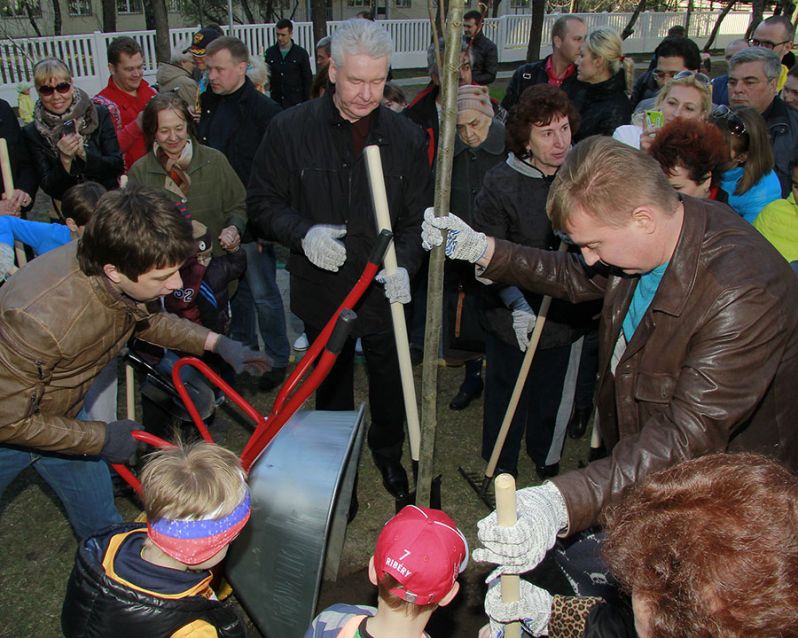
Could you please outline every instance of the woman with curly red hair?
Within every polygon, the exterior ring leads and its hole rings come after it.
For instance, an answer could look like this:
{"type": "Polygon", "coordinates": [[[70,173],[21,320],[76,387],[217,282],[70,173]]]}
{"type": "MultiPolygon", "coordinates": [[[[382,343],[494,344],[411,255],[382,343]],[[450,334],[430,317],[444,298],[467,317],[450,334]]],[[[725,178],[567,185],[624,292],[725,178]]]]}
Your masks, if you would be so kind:
{"type": "Polygon", "coordinates": [[[770,638],[798,636],[798,476],[776,461],[762,455],[717,453],[700,457],[649,475],[604,512],[603,520],[607,536],[602,552],[612,575],[631,598],[631,610],[622,603],[608,604],[597,598],[554,596],[526,581],[521,581],[521,603],[500,603],[499,587],[490,588],[485,604],[492,623],[479,636],[498,636],[501,623],[520,620],[528,633],[556,638],[770,638]]]}
{"type": "Polygon", "coordinates": [[[702,120],[677,118],[664,126],[657,134],[648,151],[659,163],[672,186],[678,191],[694,197],[725,201],[725,193],[719,189],[716,182],[729,155],[728,147],[723,135],[715,126],[702,120]]]}

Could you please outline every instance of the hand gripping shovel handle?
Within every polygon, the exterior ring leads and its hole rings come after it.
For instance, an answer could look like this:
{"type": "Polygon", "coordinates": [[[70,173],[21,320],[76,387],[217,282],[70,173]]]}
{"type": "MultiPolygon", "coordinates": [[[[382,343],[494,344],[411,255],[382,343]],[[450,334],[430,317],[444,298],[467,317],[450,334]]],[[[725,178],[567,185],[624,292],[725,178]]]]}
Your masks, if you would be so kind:
{"type": "MultiPolygon", "coordinates": [[[[516,509],[515,480],[511,474],[502,474],[495,479],[496,508],[498,525],[502,527],[510,527],[516,524],[516,509]]],[[[516,574],[502,574],[500,581],[501,593],[503,602],[517,602],[520,598],[520,577],[516,574]]],[[[505,625],[504,638],[521,638],[520,622],[514,622],[505,625]]]]}
{"type": "MultiPolygon", "coordinates": [[[[411,455],[414,462],[420,459],[420,445],[421,435],[420,424],[405,316],[404,307],[401,303],[391,303],[390,307],[398,358],[411,455]]],[[[371,145],[365,147],[364,154],[378,230],[392,230],[379,146],[371,145]]],[[[393,275],[398,268],[394,244],[391,242],[385,255],[384,265],[387,275],[393,275]]]]}
{"type": "MultiPolygon", "coordinates": [[[[485,477],[488,481],[493,476],[510,427],[528,376],[546,321],[547,314],[551,303],[551,296],[544,296],[539,309],[537,318],[524,359],[509,402],[490,458],[485,471],[485,477]]],[[[560,242],[559,252],[565,252],[569,246],[564,242],[560,242]]]]}

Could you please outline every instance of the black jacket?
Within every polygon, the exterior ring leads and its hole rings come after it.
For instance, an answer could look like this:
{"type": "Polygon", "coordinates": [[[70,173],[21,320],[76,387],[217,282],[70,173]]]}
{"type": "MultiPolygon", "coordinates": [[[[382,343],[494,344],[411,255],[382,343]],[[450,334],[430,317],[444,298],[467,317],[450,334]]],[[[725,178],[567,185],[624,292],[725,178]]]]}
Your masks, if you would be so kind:
{"type": "Polygon", "coordinates": [[[782,197],[787,198],[792,191],[792,178],[789,164],[794,160],[798,160],[798,111],[787,106],[777,95],[768,109],[763,115],[768,127],[770,137],[772,142],[775,162],[775,169],[780,181],[782,190],[782,197]]]}
{"type": "Polygon", "coordinates": [[[273,116],[281,111],[280,106],[272,99],[257,91],[249,78],[245,78],[243,86],[233,94],[225,96],[216,94],[207,89],[200,97],[201,116],[197,132],[198,141],[209,146],[208,139],[209,130],[214,124],[214,116],[221,102],[230,99],[235,100],[237,117],[233,123],[227,123],[229,130],[224,145],[211,146],[224,154],[244,185],[248,184],[253,162],[260,143],[273,116]]]}
{"type": "Polygon", "coordinates": [[[498,67],[498,53],[496,44],[488,38],[481,31],[472,39],[465,38],[466,42],[470,47],[472,60],[472,80],[474,84],[483,85],[491,84],[496,78],[498,67]]]}
{"type": "Polygon", "coordinates": [[[265,50],[264,58],[270,69],[271,98],[283,108],[290,107],[310,99],[310,92],[312,81],[312,74],[308,51],[292,42],[292,46],[285,58],[281,54],[278,43],[265,50]]]}
{"type": "MultiPolygon", "coordinates": [[[[0,99],[0,138],[4,138],[7,143],[14,183],[14,187],[27,193],[34,199],[38,186],[37,174],[17,119],[10,105],[4,100],[0,99]]],[[[0,193],[5,191],[2,174],[0,174],[0,193]]]]}
{"type": "Polygon", "coordinates": [[[95,105],[98,117],[98,128],[86,139],[86,160],[74,157],[69,174],[65,171],[57,152],[39,132],[33,122],[24,127],[23,133],[29,149],[36,165],[42,190],[56,200],[60,200],[67,189],[83,181],[94,181],[103,185],[107,190],[118,188],[118,179],[124,171],[124,164],[113,123],[108,112],[104,107],[95,105]]]}
{"type": "MultiPolygon", "coordinates": [[[[551,55],[537,62],[523,64],[516,69],[509,83],[501,105],[508,112],[518,102],[523,91],[530,86],[537,84],[543,84],[549,82],[545,67],[551,55]]],[[[560,88],[566,93],[572,102],[576,102],[581,93],[585,91],[587,85],[577,79],[575,72],[564,80],[560,88]]]]}
{"type": "Polygon", "coordinates": [[[654,98],[658,95],[660,88],[653,70],[647,70],[635,81],[630,98],[630,103],[634,111],[640,102],[646,99],[654,98]]]}
{"type": "Polygon", "coordinates": [[[614,76],[603,82],[587,85],[586,89],[575,103],[581,115],[581,125],[573,140],[574,143],[593,135],[607,135],[611,136],[617,127],[630,123],[632,111],[630,102],[625,93],[625,77],[624,70],[620,69],[614,76]]]}
{"type": "MultiPolygon", "coordinates": [[[[532,167],[528,167],[530,175],[524,175],[504,162],[497,165],[487,173],[475,204],[474,228],[490,236],[511,241],[521,245],[549,250],[557,250],[559,242],[553,231],[545,209],[550,186],[554,178],[545,176],[532,167]]],[[[545,329],[541,335],[540,348],[545,349],[571,344],[583,334],[582,329],[591,313],[586,304],[575,305],[565,301],[553,300],[548,315],[545,329]]],[[[512,313],[501,300],[498,292],[506,286],[497,283],[483,288],[483,312],[485,329],[496,335],[504,342],[515,347],[517,342],[512,323],[512,313]]],[[[544,296],[527,291],[522,291],[532,309],[537,313],[544,296]]]]}
{"type": "MultiPolygon", "coordinates": [[[[248,191],[247,207],[249,219],[259,237],[280,242],[291,249],[288,265],[291,276],[291,310],[304,321],[317,329],[323,326],[355,283],[368,259],[377,235],[365,165],[362,156],[353,157],[351,124],[342,119],[332,100],[332,93],[281,113],[274,118],[258,151],[248,191]],[[300,241],[315,224],[347,224],[347,233],[343,240],[347,253],[346,263],[335,273],[315,267],[304,255],[300,241]]],[[[425,152],[425,140],[418,128],[404,117],[381,106],[372,114],[373,120],[367,143],[379,144],[398,262],[412,277],[422,263],[423,251],[419,237],[423,210],[432,203],[431,175],[425,152]]],[[[355,330],[356,335],[390,329],[389,307],[382,286],[373,284],[355,309],[359,317],[355,330]]]]}
{"type": "Polygon", "coordinates": [[[142,524],[127,524],[86,539],[79,546],[75,564],[68,583],[61,619],[63,632],[66,638],[144,638],[167,638],[179,629],[199,619],[214,626],[220,638],[245,638],[246,634],[243,624],[229,601],[221,602],[196,595],[182,598],[163,598],[143,591],[135,590],[106,574],[102,562],[112,537],[121,532],[147,528],[142,524]]]}

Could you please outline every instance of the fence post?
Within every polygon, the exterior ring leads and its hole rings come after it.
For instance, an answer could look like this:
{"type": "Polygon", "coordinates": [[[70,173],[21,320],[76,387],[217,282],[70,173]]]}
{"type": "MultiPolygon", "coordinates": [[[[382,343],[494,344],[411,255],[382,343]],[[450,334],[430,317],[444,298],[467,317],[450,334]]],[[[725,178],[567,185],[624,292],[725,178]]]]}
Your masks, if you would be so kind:
{"type": "Polygon", "coordinates": [[[110,76],[108,69],[107,48],[106,40],[103,32],[97,31],[93,31],[93,36],[91,41],[92,51],[96,75],[99,81],[99,90],[103,89],[107,83],[110,76]]]}
{"type": "Polygon", "coordinates": [[[505,62],[505,54],[508,46],[507,37],[508,29],[506,28],[506,24],[508,16],[507,15],[503,15],[498,18],[498,25],[496,36],[496,42],[498,50],[498,59],[499,63],[505,62]]]}

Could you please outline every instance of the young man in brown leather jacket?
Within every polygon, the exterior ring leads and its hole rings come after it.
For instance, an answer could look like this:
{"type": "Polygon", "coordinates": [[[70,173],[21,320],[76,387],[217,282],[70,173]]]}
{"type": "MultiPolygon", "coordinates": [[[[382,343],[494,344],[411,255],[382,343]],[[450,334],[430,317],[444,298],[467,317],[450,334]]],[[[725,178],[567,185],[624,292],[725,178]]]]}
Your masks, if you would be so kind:
{"type": "Polygon", "coordinates": [[[125,462],[138,447],[130,432],[142,426],[128,419],[107,423],[80,420],[85,395],[97,374],[135,336],[154,344],[198,355],[207,350],[214,351],[235,368],[262,372],[268,369],[268,358],[191,322],[160,311],[159,298],[182,286],[178,268],[196,250],[189,220],[167,195],[140,186],[104,194],[80,241],[68,244],[37,258],[10,278],[0,291],[0,493],[27,466],[32,465],[52,487],[64,505],[76,535],[82,537],[122,521],[115,507],[107,462],[125,462]]]}
{"type": "Polygon", "coordinates": [[[480,278],[507,283],[575,302],[604,298],[599,334],[598,429],[609,456],[535,487],[517,490],[519,521],[513,528],[498,528],[495,513],[480,522],[479,538],[487,548],[475,551],[475,559],[501,564],[503,572],[523,573],[538,564],[558,536],[572,535],[596,524],[601,509],[646,475],[688,459],[722,451],[754,451],[774,457],[798,469],[798,439],[794,423],[798,405],[795,383],[798,373],[798,278],[774,248],[723,204],[677,195],[652,157],[605,137],[592,137],[573,148],[552,186],[546,208],[554,229],[565,233],[581,250],[581,256],[522,247],[476,233],[455,216],[426,217],[422,234],[425,245],[441,244],[443,231],[448,230],[447,256],[477,263],[480,278]]]}

